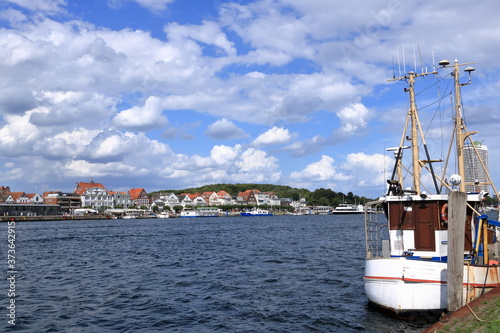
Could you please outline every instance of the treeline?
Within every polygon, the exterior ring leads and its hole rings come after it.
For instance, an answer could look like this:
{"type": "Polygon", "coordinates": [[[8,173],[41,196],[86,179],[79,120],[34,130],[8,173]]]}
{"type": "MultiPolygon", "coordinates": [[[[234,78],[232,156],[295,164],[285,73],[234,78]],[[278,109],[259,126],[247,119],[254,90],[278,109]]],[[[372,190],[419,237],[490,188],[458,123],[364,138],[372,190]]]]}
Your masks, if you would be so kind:
{"type": "MultiPolygon", "coordinates": [[[[311,192],[310,190],[302,188],[295,188],[288,186],[268,184],[212,184],[194,188],[190,188],[179,190],[163,190],[159,192],[170,192],[178,195],[182,193],[190,193],[217,192],[223,190],[234,196],[241,192],[248,190],[258,190],[262,192],[273,192],[280,198],[290,198],[295,201],[304,198],[309,205],[320,206],[330,206],[337,207],[340,203],[357,204],[362,204],[373,200],[365,197],[354,195],[351,191],[346,194],[340,192],[336,192],[330,189],[320,188],[311,192]]],[[[152,192],[151,195],[158,192],[152,192]]]]}

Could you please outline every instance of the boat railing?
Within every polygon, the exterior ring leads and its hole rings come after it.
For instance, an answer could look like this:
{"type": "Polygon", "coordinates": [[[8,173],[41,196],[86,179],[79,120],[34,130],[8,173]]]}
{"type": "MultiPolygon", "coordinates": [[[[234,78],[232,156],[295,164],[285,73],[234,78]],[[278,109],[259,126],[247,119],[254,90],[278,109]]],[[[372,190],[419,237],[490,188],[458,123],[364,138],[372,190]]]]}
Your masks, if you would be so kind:
{"type": "Polygon", "coordinates": [[[366,251],[366,259],[375,258],[380,258],[390,256],[389,243],[389,239],[385,214],[382,214],[378,209],[380,201],[373,201],[365,204],[364,208],[365,210],[365,229],[366,251]]]}

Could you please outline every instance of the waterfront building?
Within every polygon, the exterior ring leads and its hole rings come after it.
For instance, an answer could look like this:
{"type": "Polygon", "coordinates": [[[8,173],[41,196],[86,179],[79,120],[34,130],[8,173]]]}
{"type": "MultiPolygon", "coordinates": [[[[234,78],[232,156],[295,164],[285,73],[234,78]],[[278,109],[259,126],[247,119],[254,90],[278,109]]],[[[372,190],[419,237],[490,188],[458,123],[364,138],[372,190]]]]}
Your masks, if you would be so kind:
{"type": "Polygon", "coordinates": [[[233,205],[234,203],[232,196],[227,192],[223,190],[221,190],[217,193],[219,204],[220,205],[233,205]]]}
{"type": "Polygon", "coordinates": [[[134,205],[131,199],[130,193],[127,191],[111,191],[110,194],[113,195],[114,205],[114,207],[128,208],[134,205]]]}
{"type": "Polygon", "coordinates": [[[77,183],[74,193],[80,195],[81,199],[81,203],[83,208],[90,207],[99,211],[102,211],[107,208],[114,208],[113,195],[100,183],[95,183],[92,179],[89,183],[81,182],[77,183]]]}
{"type": "Polygon", "coordinates": [[[61,208],[61,212],[69,214],[73,214],[75,210],[81,208],[81,196],[74,193],[66,193],[59,191],[52,191],[48,192],[43,192],[43,203],[49,205],[59,205],[61,208]]]}
{"type": "Polygon", "coordinates": [[[133,204],[137,207],[145,207],[149,208],[150,204],[150,201],[147,192],[143,189],[145,188],[136,188],[129,190],[130,197],[133,204]]]}
{"type": "Polygon", "coordinates": [[[256,194],[260,193],[260,191],[258,190],[249,190],[242,192],[238,193],[238,202],[242,202],[241,204],[247,205],[251,205],[255,206],[257,205],[257,201],[256,194]],[[241,201],[240,199],[241,197],[241,201]]]}

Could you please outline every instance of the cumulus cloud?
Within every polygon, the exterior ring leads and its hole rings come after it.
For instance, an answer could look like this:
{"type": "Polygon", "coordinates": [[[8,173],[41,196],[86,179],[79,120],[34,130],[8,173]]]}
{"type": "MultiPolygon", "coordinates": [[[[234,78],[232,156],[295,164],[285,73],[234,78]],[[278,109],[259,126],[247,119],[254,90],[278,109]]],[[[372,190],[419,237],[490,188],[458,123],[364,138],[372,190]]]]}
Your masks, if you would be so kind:
{"type": "Polygon", "coordinates": [[[361,103],[356,103],[347,106],[337,113],[338,117],[340,118],[342,126],[342,131],[353,134],[355,132],[359,129],[365,128],[367,124],[367,119],[371,114],[369,110],[361,103]]]}
{"type": "Polygon", "coordinates": [[[51,92],[41,92],[38,97],[39,103],[44,106],[33,110],[30,117],[30,122],[38,126],[55,126],[62,125],[67,126],[72,124],[91,127],[102,126],[98,120],[110,115],[114,113],[115,99],[103,95],[98,93],[93,93],[66,91],[53,91],[51,92]]]}
{"type": "Polygon", "coordinates": [[[334,159],[327,155],[323,155],[320,161],[309,164],[306,168],[299,172],[291,172],[290,178],[295,181],[306,182],[334,181],[335,180],[348,180],[350,177],[338,172],[337,171],[334,165],[334,159]]]}
{"type": "Polygon", "coordinates": [[[24,87],[6,87],[0,90],[0,114],[18,114],[32,109],[36,106],[36,102],[32,92],[24,87]]]}
{"type": "Polygon", "coordinates": [[[292,139],[292,135],[289,133],[288,129],[280,128],[275,126],[266,132],[260,135],[253,141],[252,145],[257,146],[266,146],[283,144],[288,143],[292,139]]]}
{"type": "Polygon", "coordinates": [[[248,135],[243,130],[238,127],[232,122],[228,120],[223,118],[209,125],[205,135],[215,139],[220,139],[224,140],[237,139],[248,137],[248,135]]]}
{"type": "Polygon", "coordinates": [[[6,123],[0,130],[0,154],[3,155],[14,156],[18,155],[23,156],[28,155],[28,156],[32,155],[33,147],[34,143],[40,138],[41,132],[38,128],[29,121],[30,113],[20,116],[16,115],[3,116],[6,123]]]}
{"type": "Polygon", "coordinates": [[[278,182],[282,179],[276,157],[268,156],[266,152],[252,148],[244,149],[240,144],[233,147],[220,145],[212,148],[210,155],[205,157],[197,155],[189,156],[180,154],[170,161],[169,165],[162,170],[160,176],[170,179],[181,178],[191,186],[198,186],[209,183],[232,182],[236,183],[245,182],[278,182]]]}
{"type": "Polygon", "coordinates": [[[341,169],[352,177],[352,184],[358,187],[369,187],[383,189],[385,185],[386,178],[392,168],[393,161],[388,157],[381,154],[376,154],[370,155],[363,153],[351,153],[347,155],[346,162],[342,164],[341,169]],[[384,170],[388,170],[388,174],[384,174],[384,170]]]}
{"type": "Polygon", "coordinates": [[[242,172],[254,172],[265,171],[269,169],[274,169],[278,167],[276,163],[277,159],[271,156],[267,156],[267,153],[263,151],[251,148],[249,148],[241,154],[241,160],[235,163],[242,172]]]}
{"type": "Polygon", "coordinates": [[[224,51],[228,55],[235,56],[236,51],[233,47],[233,43],[229,41],[224,33],[216,22],[204,21],[202,25],[180,25],[176,23],[173,23],[166,27],[166,31],[170,39],[174,42],[185,42],[186,39],[191,39],[206,44],[215,46],[224,51]]]}
{"type": "Polygon", "coordinates": [[[168,119],[163,114],[163,109],[161,99],[152,95],[146,101],[143,107],[135,106],[129,109],[122,111],[115,116],[112,123],[119,128],[134,130],[141,130],[141,131],[150,129],[163,127],[168,124],[168,119]]]}
{"type": "Polygon", "coordinates": [[[234,147],[220,145],[213,147],[210,154],[211,158],[219,165],[225,165],[233,163],[236,158],[238,155],[241,149],[241,145],[237,145],[234,147]]]}
{"type": "Polygon", "coordinates": [[[293,143],[287,146],[282,149],[284,151],[288,151],[294,157],[298,157],[314,153],[320,150],[326,146],[329,142],[324,136],[320,135],[315,135],[314,137],[300,141],[293,142],[293,143]]]}

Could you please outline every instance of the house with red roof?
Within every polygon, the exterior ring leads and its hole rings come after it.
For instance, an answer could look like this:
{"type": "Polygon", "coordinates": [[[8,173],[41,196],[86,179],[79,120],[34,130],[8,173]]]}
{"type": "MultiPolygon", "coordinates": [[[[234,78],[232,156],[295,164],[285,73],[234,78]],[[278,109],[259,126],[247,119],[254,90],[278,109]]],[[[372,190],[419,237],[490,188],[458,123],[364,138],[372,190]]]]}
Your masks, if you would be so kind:
{"type": "Polygon", "coordinates": [[[13,203],[20,204],[28,204],[30,203],[29,199],[26,195],[25,192],[10,192],[10,195],[13,201],[13,203]]]}
{"type": "Polygon", "coordinates": [[[190,207],[194,206],[194,203],[192,198],[187,194],[181,194],[179,197],[180,206],[181,205],[184,207],[190,207]]]}
{"type": "Polygon", "coordinates": [[[238,193],[238,197],[245,203],[243,204],[252,205],[257,205],[257,203],[256,194],[261,192],[258,190],[246,190],[246,191],[238,193]]]}
{"type": "Polygon", "coordinates": [[[230,205],[234,204],[234,201],[231,195],[227,192],[223,190],[219,190],[221,191],[217,192],[218,199],[220,203],[220,205],[230,205]]]}
{"type": "Polygon", "coordinates": [[[43,197],[36,193],[27,193],[26,196],[31,204],[43,204],[43,197]]]}
{"type": "Polygon", "coordinates": [[[80,195],[81,199],[82,207],[90,207],[99,211],[101,211],[107,208],[114,208],[113,195],[100,183],[95,183],[92,179],[89,183],[83,182],[77,183],[74,193],[80,195]]]}
{"type": "Polygon", "coordinates": [[[150,201],[146,191],[142,188],[137,188],[129,190],[130,198],[132,202],[133,205],[137,207],[143,207],[141,206],[148,207],[148,209],[150,205],[150,201]]]}

